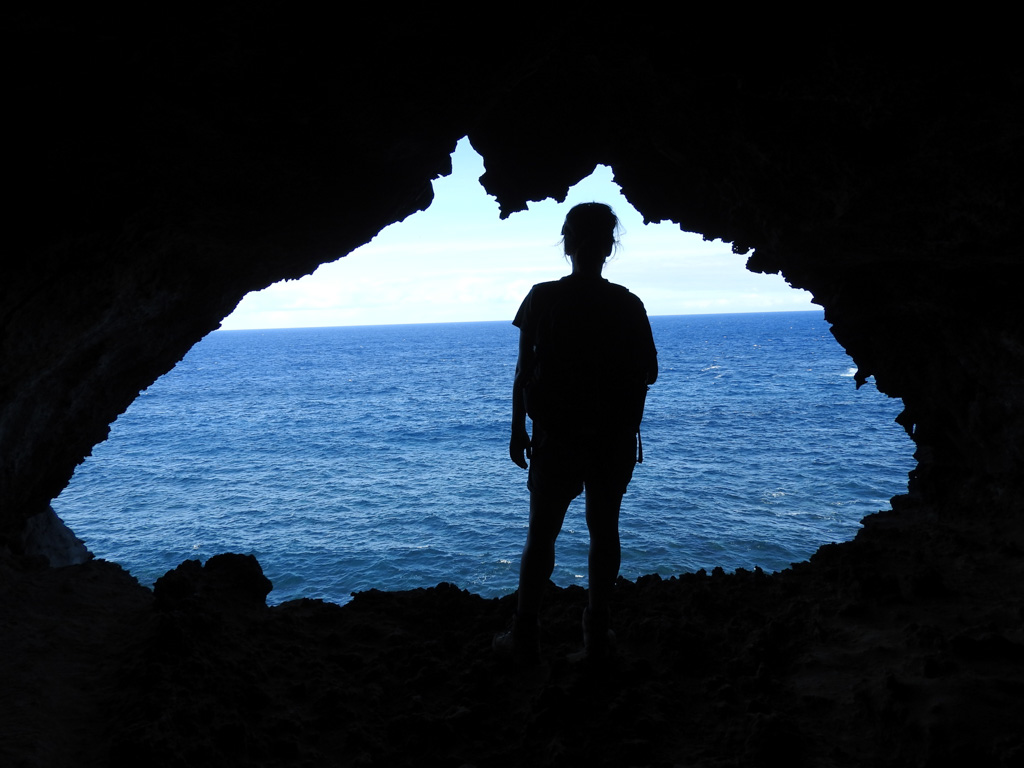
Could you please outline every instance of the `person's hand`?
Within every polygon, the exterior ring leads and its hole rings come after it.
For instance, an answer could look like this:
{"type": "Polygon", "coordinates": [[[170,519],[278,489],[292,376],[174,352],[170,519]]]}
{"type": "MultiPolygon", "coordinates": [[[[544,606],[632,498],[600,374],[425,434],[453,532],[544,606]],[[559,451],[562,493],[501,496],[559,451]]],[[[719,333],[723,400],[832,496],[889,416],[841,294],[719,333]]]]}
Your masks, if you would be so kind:
{"type": "Polygon", "coordinates": [[[528,469],[527,459],[532,459],[532,449],[529,436],[525,428],[513,430],[509,445],[509,452],[511,460],[518,466],[524,469],[528,469]]]}

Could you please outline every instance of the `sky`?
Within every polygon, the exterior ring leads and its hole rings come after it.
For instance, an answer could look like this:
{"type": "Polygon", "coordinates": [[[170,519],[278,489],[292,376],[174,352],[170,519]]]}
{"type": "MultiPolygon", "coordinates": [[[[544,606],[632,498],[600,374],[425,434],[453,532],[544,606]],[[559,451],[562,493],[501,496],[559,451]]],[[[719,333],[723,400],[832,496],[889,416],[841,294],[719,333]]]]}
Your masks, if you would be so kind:
{"type": "Polygon", "coordinates": [[[370,243],[298,280],[284,281],[247,295],[221,325],[222,329],[251,329],[512,320],[523,298],[534,283],[557,279],[570,271],[559,244],[561,226],[567,211],[576,203],[594,201],[610,204],[622,222],[621,245],[605,267],[603,277],[624,285],[642,299],[650,316],[693,314],[815,310],[809,293],[789,287],[781,276],[754,274],[745,269],[746,256],[733,254],[729,242],[705,242],[700,235],[682,232],[673,222],[644,225],[640,214],[625,200],[608,167],[598,166],[592,175],[572,187],[564,204],[545,199],[501,221],[497,203],[477,181],[484,171],[483,160],[463,138],[453,155],[453,174],[433,181],[434,199],[429,208],[383,230],[370,243]]]}

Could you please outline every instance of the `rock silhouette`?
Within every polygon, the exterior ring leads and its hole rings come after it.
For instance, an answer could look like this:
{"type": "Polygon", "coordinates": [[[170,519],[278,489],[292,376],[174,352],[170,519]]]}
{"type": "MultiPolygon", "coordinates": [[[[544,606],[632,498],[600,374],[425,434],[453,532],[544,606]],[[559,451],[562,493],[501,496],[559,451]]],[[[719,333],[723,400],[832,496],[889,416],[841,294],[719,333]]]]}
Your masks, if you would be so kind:
{"type": "MultiPolygon", "coordinates": [[[[135,15],[27,9],[13,21],[8,183],[14,198],[0,294],[0,649],[0,762],[11,765],[412,763],[429,753],[450,764],[884,765],[1017,764],[1022,753],[1022,530],[1024,327],[1017,296],[1022,278],[1022,70],[1013,48],[990,39],[980,50],[901,40],[899,45],[751,38],[724,49],[723,39],[641,18],[503,17],[500,27],[471,19],[459,35],[435,10],[368,9],[359,29],[254,4],[192,13],[177,8],[135,15]],[[859,372],[906,405],[900,421],[916,441],[918,465],[893,511],[869,517],[860,535],[780,574],[692,574],[619,583],[624,665],[606,687],[552,658],[540,679],[509,677],[489,666],[489,639],[510,608],[445,586],[412,593],[364,593],[344,608],[305,601],[267,609],[259,600],[201,599],[163,605],[115,565],[94,561],[52,570],[25,548],[26,521],[44,511],[115,417],[254,289],[309,273],[431,202],[430,180],[450,169],[450,152],[464,135],[485,158],[484,185],[508,216],[531,200],[556,197],[603,162],[643,216],[732,242],[754,272],[778,273],[812,293],[859,372]]],[[[544,599],[568,624],[550,623],[552,649],[579,632],[567,589],[544,599]]]]}

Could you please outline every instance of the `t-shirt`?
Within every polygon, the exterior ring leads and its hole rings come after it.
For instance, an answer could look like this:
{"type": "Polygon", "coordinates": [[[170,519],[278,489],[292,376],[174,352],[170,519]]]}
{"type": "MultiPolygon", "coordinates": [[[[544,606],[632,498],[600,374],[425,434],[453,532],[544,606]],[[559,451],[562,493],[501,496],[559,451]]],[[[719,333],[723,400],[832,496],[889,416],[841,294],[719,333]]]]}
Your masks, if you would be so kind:
{"type": "Polygon", "coordinates": [[[535,285],[524,300],[513,322],[523,334],[527,359],[521,359],[517,376],[525,388],[527,411],[533,421],[550,430],[568,430],[580,434],[638,431],[647,388],[657,377],[657,355],[647,314],[640,299],[623,287],[601,278],[570,275],[560,280],[535,285]]]}

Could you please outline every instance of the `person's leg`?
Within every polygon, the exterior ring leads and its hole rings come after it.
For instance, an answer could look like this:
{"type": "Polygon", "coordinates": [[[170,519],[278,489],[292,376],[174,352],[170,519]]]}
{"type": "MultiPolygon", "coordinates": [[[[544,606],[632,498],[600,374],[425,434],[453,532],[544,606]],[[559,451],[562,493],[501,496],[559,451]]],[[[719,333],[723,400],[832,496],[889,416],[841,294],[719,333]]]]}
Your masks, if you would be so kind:
{"type": "Polygon", "coordinates": [[[516,614],[513,618],[510,629],[495,636],[492,646],[497,654],[530,663],[536,663],[540,660],[539,629],[538,615],[543,591],[553,571],[555,552],[555,543],[572,497],[559,496],[555,497],[532,490],[530,497],[530,517],[528,533],[521,560],[516,614]]]}
{"type": "Polygon", "coordinates": [[[611,592],[620,569],[621,553],[618,522],[623,494],[612,491],[602,490],[595,491],[588,487],[586,491],[586,520],[590,534],[588,603],[592,616],[606,616],[609,609],[611,592]]]}
{"type": "Polygon", "coordinates": [[[535,622],[538,615],[543,590],[553,571],[555,560],[555,543],[563,524],[564,518],[572,499],[561,496],[554,497],[531,490],[529,529],[521,560],[518,596],[518,616],[525,621],[535,622]]]}

